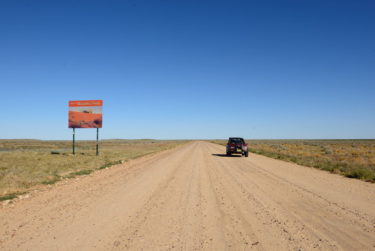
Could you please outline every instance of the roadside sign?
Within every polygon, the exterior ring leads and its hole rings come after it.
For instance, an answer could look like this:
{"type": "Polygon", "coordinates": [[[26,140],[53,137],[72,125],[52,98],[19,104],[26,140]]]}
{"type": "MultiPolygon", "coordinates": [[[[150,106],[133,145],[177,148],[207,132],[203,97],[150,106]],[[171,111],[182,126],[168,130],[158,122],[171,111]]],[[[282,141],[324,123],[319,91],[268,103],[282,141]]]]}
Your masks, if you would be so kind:
{"type": "Polygon", "coordinates": [[[103,100],[82,100],[78,101],[69,101],[69,128],[102,128],[102,110],[103,100]]]}
{"type": "Polygon", "coordinates": [[[69,101],[69,109],[68,124],[69,128],[73,128],[73,136],[72,153],[75,154],[75,128],[96,128],[96,155],[99,155],[99,128],[102,128],[102,112],[103,100],[79,100],[77,101],[69,101]]]}

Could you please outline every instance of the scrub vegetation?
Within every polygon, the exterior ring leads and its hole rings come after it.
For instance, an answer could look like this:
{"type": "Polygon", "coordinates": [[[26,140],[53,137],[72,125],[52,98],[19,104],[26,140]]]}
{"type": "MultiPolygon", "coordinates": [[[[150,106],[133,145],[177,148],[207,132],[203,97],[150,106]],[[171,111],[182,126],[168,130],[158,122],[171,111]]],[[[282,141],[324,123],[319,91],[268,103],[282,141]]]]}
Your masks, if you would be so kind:
{"type": "MultiPolygon", "coordinates": [[[[250,152],[267,156],[273,158],[293,162],[301,165],[313,167],[328,171],[334,173],[340,174],[350,178],[355,178],[371,182],[375,182],[375,140],[247,140],[250,152]]],[[[226,145],[227,140],[216,140],[212,143],[217,143],[222,145],[226,145]]]]}
{"type": "Polygon", "coordinates": [[[95,141],[76,141],[76,155],[72,155],[72,145],[71,141],[52,141],[30,140],[0,140],[0,201],[14,198],[34,186],[40,184],[52,184],[66,178],[72,178],[81,175],[86,175],[96,170],[103,169],[128,160],[163,150],[170,149],[187,141],[169,141],[147,140],[104,140],[100,142],[100,156],[95,156],[96,145],[95,141]]]}

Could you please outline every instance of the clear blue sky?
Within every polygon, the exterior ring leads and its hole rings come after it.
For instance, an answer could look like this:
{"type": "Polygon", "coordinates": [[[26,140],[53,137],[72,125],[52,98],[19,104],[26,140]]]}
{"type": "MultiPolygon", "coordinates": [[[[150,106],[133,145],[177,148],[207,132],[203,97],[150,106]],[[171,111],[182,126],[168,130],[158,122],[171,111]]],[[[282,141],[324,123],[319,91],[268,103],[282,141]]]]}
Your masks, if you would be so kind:
{"type": "MultiPolygon", "coordinates": [[[[176,1],[172,0],[92,1],[33,1],[0,1],[0,103],[2,110],[0,125],[0,138],[71,139],[67,118],[69,100],[104,99],[102,138],[225,138],[229,136],[242,136],[248,138],[375,138],[375,1],[310,0],[278,1],[176,1]]],[[[95,139],[95,129],[78,129],[78,139],[95,139]]]]}

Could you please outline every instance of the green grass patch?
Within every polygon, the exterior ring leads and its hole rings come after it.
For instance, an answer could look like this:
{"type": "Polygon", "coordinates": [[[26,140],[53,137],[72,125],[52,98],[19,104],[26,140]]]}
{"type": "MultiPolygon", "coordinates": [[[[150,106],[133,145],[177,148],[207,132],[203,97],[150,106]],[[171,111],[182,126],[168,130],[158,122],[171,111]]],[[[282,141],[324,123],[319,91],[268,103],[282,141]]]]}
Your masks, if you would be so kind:
{"type": "Polygon", "coordinates": [[[61,178],[60,176],[56,176],[51,179],[46,180],[41,182],[41,184],[49,185],[54,184],[62,179],[61,178]]]}
{"type": "Polygon", "coordinates": [[[122,162],[122,160],[117,160],[119,161],[114,161],[106,163],[106,164],[99,167],[98,170],[105,169],[114,165],[121,164],[122,162]]]}
{"type": "Polygon", "coordinates": [[[69,175],[74,176],[88,175],[89,174],[93,172],[93,170],[81,170],[79,171],[70,173],[69,175]]]}
{"type": "Polygon", "coordinates": [[[17,192],[15,193],[8,194],[1,196],[0,197],[0,201],[10,200],[16,198],[20,195],[26,194],[24,193],[26,192],[17,192]]]}
{"type": "Polygon", "coordinates": [[[345,176],[351,178],[355,178],[370,181],[375,181],[375,174],[371,170],[362,168],[360,168],[358,169],[349,171],[349,172],[345,174],[345,176]]]}
{"type": "Polygon", "coordinates": [[[10,200],[15,198],[18,196],[14,194],[7,194],[9,195],[1,196],[0,197],[0,201],[10,200]]]}

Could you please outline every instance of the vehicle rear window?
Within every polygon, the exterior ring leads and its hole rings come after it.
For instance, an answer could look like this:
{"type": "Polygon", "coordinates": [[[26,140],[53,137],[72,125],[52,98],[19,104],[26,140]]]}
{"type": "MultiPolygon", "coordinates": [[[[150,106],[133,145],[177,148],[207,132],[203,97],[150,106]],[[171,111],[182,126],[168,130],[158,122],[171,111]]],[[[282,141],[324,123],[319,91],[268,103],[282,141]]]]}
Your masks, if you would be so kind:
{"type": "Polygon", "coordinates": [[[237,138],[233,138],[235,139],[232,139],[231,138],[230,143],[240,144],[244,143],[243,139],[237,138]]]}

